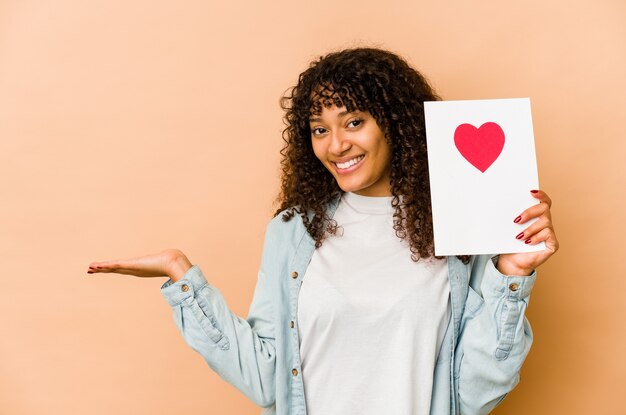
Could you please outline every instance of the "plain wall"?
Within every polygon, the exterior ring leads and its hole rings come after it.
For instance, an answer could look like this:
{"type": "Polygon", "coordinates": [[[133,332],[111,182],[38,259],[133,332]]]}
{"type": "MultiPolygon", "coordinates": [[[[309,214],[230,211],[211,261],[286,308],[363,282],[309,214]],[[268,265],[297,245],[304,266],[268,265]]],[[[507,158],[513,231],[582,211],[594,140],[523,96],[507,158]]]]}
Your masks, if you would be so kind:
{"type": "Polygon", "coordinates": [[[562,249],[539,269],[528,312],[536,340],[522,371],[521,382],[495,414],[626,414],[623,392],[626,385],[624,303],[626,281],[620,245],[624,238],[625,180],[626,4],[622,1],[445,1],[275,2],[61,1],[0,0],[0,255],[3,267],[0,295],[0,413],[16,415],[53,414],[162,414],[185,413],[256,414],[261,411],[212,371],[198,354],[185,344],[158,289],[167,278],[142,279],[118,274],[86,275],[89,262],[137,256],[179,247],[223,293],[235,314],[246,317],[256,281],[265,226],[276,208],[282,123],[278,99],[313,59],[337,48],[378,45],[401,54],[430,79],[444,99],[531,97],[540,186],[554,201],[551,213],[562,249]]]}

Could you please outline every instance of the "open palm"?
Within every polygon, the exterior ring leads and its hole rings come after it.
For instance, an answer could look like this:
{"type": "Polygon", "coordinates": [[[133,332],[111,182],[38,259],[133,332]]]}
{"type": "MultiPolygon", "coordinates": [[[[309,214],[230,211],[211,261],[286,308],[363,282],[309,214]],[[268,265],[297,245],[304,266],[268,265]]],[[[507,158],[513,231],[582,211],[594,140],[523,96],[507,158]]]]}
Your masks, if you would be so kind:
{"type": "Polygon", "coordinates": [[[167,276],[171,277],[185,271],[185,265],[187,269],[192,266],[184,254],[179,249],[168,249],[156,254],[146,255],[128,259],[112,260],[107,261],[93,262],[89,264],[88,273],[114,273],[131,275],[139,277],[158,277],[167,276]]]}

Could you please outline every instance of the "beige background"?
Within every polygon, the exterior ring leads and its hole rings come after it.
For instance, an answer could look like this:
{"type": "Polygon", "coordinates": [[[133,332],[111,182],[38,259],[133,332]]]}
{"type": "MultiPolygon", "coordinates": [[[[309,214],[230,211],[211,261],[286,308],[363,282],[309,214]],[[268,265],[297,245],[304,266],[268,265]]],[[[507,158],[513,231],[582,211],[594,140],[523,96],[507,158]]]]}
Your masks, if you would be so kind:
{"type": "Polygon", "coordinates": [[[121,275],[87,275],[90,261],[130,257],[174,247],[183,250],[223,293],[234,312],[245,317],[252,297],[265,226],[275,208],[271,205],[277,189],[282,122],[278,99],[312,59],[335,48],[364,45],[382,46],[400,53],[431,79],[445,99],[531,97],[541,187],[554,199],[553,215],[562,250],[541,268],[528,313],[537,339],[522,371],[522,382],[495,413],[502,414],[623,414],[626,366],[623,355],[625,328],[623,245],[625,201],[624,187],[626,60],[626,5],[622,0],[494,1],[276,2],[56,1],[0,0],[0,254],[3,264],[0,297],[0,414],[165,414],[184,413],[256,414],[260,411],[239,392],[216,375],[179,335],[159,288],[166,278],[147,280],[121,275]]]}

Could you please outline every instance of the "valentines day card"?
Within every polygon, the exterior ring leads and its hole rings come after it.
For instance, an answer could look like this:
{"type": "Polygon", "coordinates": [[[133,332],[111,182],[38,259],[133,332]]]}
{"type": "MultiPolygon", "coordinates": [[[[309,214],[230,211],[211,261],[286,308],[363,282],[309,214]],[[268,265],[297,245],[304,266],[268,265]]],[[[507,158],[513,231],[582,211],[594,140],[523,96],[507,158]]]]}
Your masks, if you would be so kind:
{"type": "Polygon", "coordinates": [[[453,101],[430,101],[424,103],[434,231],[435,254],[439,256],[514,253],[539,251],[545,249],[545,244],[528,245],[515,237],[537,219],[533,219],[522,224],[514,223],[514,219],[526,209],[540,202],[530,195],[530,189],[539,189],[532,122],[529,98],[453,101]]]}

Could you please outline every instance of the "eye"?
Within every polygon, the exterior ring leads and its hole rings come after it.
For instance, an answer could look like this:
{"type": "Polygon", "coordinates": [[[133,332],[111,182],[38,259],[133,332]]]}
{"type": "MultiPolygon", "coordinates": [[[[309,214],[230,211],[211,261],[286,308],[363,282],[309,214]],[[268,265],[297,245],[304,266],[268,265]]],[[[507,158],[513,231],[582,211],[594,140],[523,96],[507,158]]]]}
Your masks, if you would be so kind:
{"type": "Polygon", "coordinates": [[[357,124],[353,126],[355,127],[363,123],[364,120],[362,119],[353,119],[355,120],[351,120],[348,124],[349,125],[355,123],[357,124]]]}
{"type": "Polygon", "coordinates": [[[313,128],[311,131],[314,136],[317,136],[321,134],[325,131],[325,129],[321,127],[315,127],[317,128],[313,128]],[[318,132],[318,130],[323,130],[320,132],[318,132]]]}

